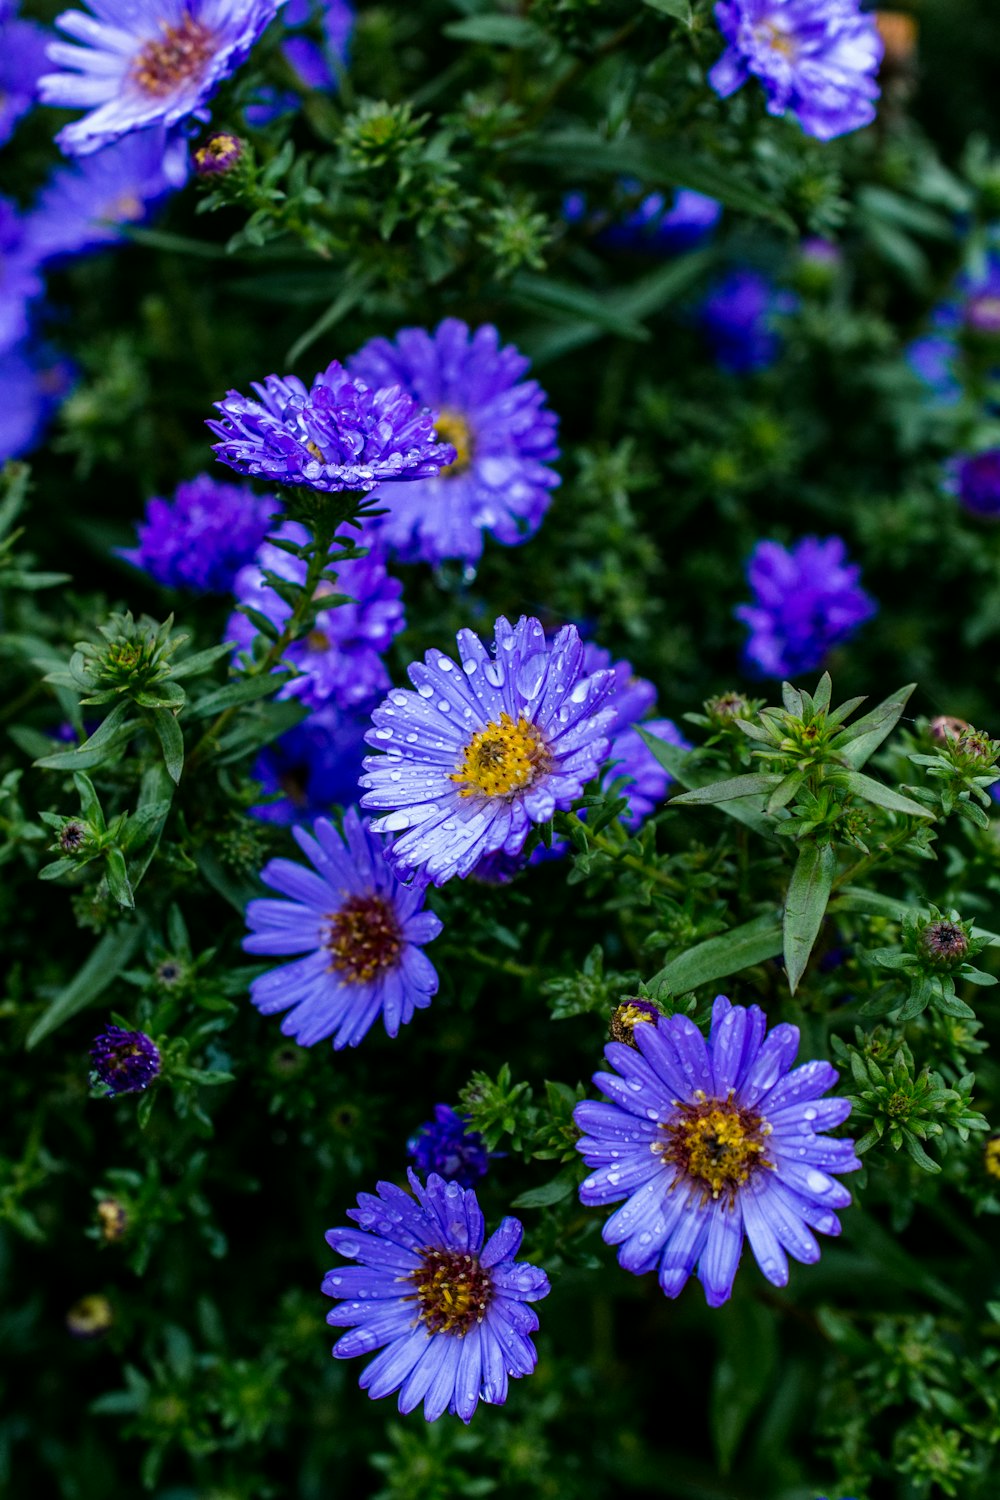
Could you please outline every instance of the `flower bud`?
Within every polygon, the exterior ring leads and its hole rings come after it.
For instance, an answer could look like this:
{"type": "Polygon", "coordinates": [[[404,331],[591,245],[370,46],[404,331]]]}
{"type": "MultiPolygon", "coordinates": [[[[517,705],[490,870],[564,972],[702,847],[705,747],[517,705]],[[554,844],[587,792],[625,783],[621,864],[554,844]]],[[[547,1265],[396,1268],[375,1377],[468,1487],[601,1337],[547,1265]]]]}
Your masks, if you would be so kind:
{"type": "Polygon", "coordinates": [[[130,1032],[112,1024],[94,1040],[90,1054],[96,1079],[107,1087],[110,1095],[144,1091],[160,1072],[161,1062],[159,1050],[151,1039],[142,1032],[130,1032]]]}
{"type": "Polygon", "coordinates": [[[609,1028],[609,1034],[612,1040],[622,1043],[638,1050],[633,1036],[636,1025],[650,1023],[657,1024],[662,1014],[655,1004],[638,997],[631,997],[616,1008],[612,1015],[609,1028]]]}
{"type": "Polygon", "coordinates": [[[969,938],[964,926],[943,917],[930,922],[920,931],[917,942],[918,953],[928,966],[938,971],[951,971],[961,966],[969,952],[969,938]]]}
{"type": "Polygon", "coordinates": [[[96,1214],[102,1239],[109,1244],[122,1239],[127,1231],[129,1220],[125,1206],[116,1198],[103,1198],[96,1203],[96,1214]]]}
{"type": "Polygon", "coordinates": [[[970,729],[968,722],[963,719],[950,715],[938,715],[929,722],[928,731],[931,738],[939,744],[958,741],[964,732],[970,729]]]}
{"type": "Polygon", "coordinates": [[[66,1313],[66,1327],[73,1338],[90,1339],[102,1336],[110,1329],[114,1320],[113,1310],[108,1299],[101,1294],[91,1294],[79,1299],[66,1313]]]}
{"type": "Polygon", "coordinates": [[[197,175],[201,178],[210,180],[230,174],[242,161],[247,151],[246,143],[238,137],[227,133],[221,132],[212,135],[206,142],[194,152],[194,168],[197,175]]]}

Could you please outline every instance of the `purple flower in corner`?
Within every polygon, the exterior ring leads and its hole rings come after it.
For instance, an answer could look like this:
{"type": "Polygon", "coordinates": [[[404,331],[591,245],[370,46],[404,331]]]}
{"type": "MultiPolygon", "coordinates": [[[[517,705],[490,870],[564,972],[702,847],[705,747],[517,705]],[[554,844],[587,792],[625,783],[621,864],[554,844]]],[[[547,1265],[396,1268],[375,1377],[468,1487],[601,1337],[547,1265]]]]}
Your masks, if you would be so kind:
{"type": "Polygon", "coordinates": [[[269,800],[250,807],[251,815],[261,820],[287,825],[309,823],[322,814],[328,814],[334,805],[346,807],[355,802],[365,749],[364,736],[368,720],[341,711],[331,704],[316,712],[275,741],[263,748],[251,769],[251,777],[260,783],[269,800]]]}
{"type": "Polygon", "coordinates": [[[445,1180],[458,1182],[462,1187],[471,1187],[487,1173],[489,1164],[489,1154],[479,1133],[467,1130],[468,1118],[458,1114],[447,1104],[437,1104],[434,1109],[434,1119],[421,1125],[408,1141],[406,1148],[417,1170],[423,1173],[436,1172],[445,1180]]]}
{"type": "Polygon", "coordinates": [[[748,580],[755,595],[753,603],[736,608],[736,616],[751,628],[745,652],[749,665],[764,677],[786,678],[820,667],[830,650],[852,638],[862,624],[878,612],[876,602],[859,586],[860,568],[847,562],[845,544],[838,536],[825,539],[806,537],[789,550],[777,542],[759,542],[748,564],[748,580]]]}
{"type": "Polygon", "coordinates": [[[719,0],[713,10],[728,47],[709,74],[709,83],[720,97],[727,98],[755,75],[765,89],[768,113],[780,116],[791,110],[805,133],[825,141],[870,124],[875,117],[875,101],[879,96],[877,75],[884,48],[874,17],[863,12],[857,0],[719,0]]]}
{"type": "Polygon", "coordinates": [[[746,1238],[766,1279],[779,1287],[788,1283],[788,1253],[803,1263],[816,1262],[821,1252],[812,1230],[836,1236],[841,1226],[834,1210],[848,1206],[851,1194],[831,1176],[860,1168],[852,1141],[831,1139],[823,1133],[843,1123],[852,1108],[846,1099],[821,1097],[839,1078],[831,1064],[815,1060],[792,1070],[800,1039],[797,1027],[780,1023],[765,1036],[767,1021],[760,1007],[739,1008],[720,995],[714,1003],[709,1043],[690,1019],[680,1014],[634,1027],[632,1046],[612,1041],[604,1052],[611,1071],[596,1074],[594,1081],[611,1102],[583,1101],[573,1114],[583,1136],[576,1145],[593,1171],[580,1186],[581,1202],[595,1207],[626,1201],[604,1224],[604,1241],[619,1246],[619,1264],[636,1275],[656,1269],[663,1293],[675,1298],[693,1273],[701,1279],[710,1307],[729,1299],[746,1238]]]}
{"type": "Polygon", "coordinates": [[[376,1195],[359,1194],[357,1208],[347,1212],[357,1227],[331,1229],[325,1237],[333,1250],[358,1264],[330,1271],[323,1283],[323,1293],[339,1301],[326,1317],[329,1325],[348,1328],[332,1349],[336,1359],[379,1352],[362,1374],[359,1385],[375,1400],[399,1391],[398,1408],[404,1415],[422,1404],[426,1421],[435,1421],[447,1410],[468,1423],[480,1401],[501,1405],[507,1398],[508,1380],[532,1373],[537,1357],[530,1335],[538,1328],[538,1318],[528,1305],[548,1295],[549,1282],[543,1270],[515,1259],[524,1232],[518,1220],[506,1216],[486,1243],[484,1218],[474,1191],[431,1173],[424,1188],[411,1168],[408,1173],[412,1195],[392,1183],[379,1182],[376,1195]]]}
{"type": "Polygon", "coordinates": [[[273,498],[256,496],[248,487],[223,483],[205,474],[179,485],[172,501],[154,497],[147,502],[145,520],[137,526],[138,547],[120,550],[118,555],[147,573],[160,585],[203,593],[224,593],[232,589],[238,571],[250,562],[266,536],[270,517],[280,508],[273,498]]]}
{"type": "Polygon", "coordinates": [[[342,836],[327,819],[318,819],[311,834],[296,826],[292,835],[314,869],[282,858],[270,861],[261,873],[262,881],[286,899],[258,898],[247,905],[246,920],[251,932],[243,941],[243,950],[257,955],[303,955],[252,980],[251,1001],[263,1015],[287,1010],[281,1031],[306,1047],[332,1035],[334,1049],[358,1045],[381,1013],[386,1033],[393,1038],[418,1009],[427,1008],[438,987],[437,973],[421,949],[441,932],[440,918],[424,908],[424,884],[401,885],[387,864],[383,844],[352,807],[345,816],[342,836]]]}

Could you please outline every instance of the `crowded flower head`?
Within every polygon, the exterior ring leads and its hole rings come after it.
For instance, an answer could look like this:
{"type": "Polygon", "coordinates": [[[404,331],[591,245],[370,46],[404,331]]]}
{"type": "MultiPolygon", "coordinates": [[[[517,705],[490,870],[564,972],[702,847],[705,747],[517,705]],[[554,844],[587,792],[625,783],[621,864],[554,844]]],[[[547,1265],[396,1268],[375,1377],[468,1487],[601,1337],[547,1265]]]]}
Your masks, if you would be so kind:
{"type": "Polygon", "coordinates": [[[619,1264],[636,1275],[655,1269],[664,1294],[675,1298],[695,1272],[712,1307],[728,1300],[746,1239],[766,1279],[781,1287],[788,1281],[788,1255],[807,1264],[819,1259],[820,1249],[813,1233],[840,1234],[836,1210],[850,1204],[850,1193],[832,1176],[860,1168],[851,1140],[833,1140],[823,1133],[843,1122],[851,1111],[849,1100],[820,1097],[838,1080],[836,1069],[821,1060],[793,1068],[799,1042],[799,1028],[783,1023],[768,1030],[761,1008],[734,1006],[722,995],[715,1000],[709,1041],[687,1016],[637,1018],[630,1045],[612,1041],[604,1052],[610,1069],[593,1080],[610,1102],[583,1101],[573,1115],[583,1135],[576,1145],[593,1171],[579,1189],[582,1203],[598,1207],[624,1201],[604,1224],[603,1238],[619,1248],[619,1264]]]}
{"type": "Polygon", "coordinates": [[[389,857],[400,870],[419,870],[436,884],[470,873],[482,857],[498,851],[515,856],[522,849],[532,826],[547,821],[557,808],[566,809],[597,773],[606,755],[615,710],[610,701],[614,678],[609,670],[588,671],[576,627],[564,626],[550,643],[538,619],[523,617],[513,626],[502,616],[497,623],[493,653],[468,628],[458,633],[459,662],[434,650],[408,668],[414,690],[393,690],[375,712],[368,742],[383,753],[366,758],[361,805],[379,814],[372,827],[395,837],[389,857]]]}
{"type": "Polygon", "coordinates": [[[736,614],[751,630],[744,652],[750,667],[763,676],[779,678],[790,677],[819,667],[832,649],[850,640],[861,626],[877,612],[877,604],[860,585],[860,567],[847,561],[846,544],[837,536],[827,538],[805,537],[789,549],[774,541],[759,542],[749,560],[747,576],[754,594],[753,603],[737,607],[736,614]]]}
{"type": "Polygon", "coordinates": [[[241,472],[272,482],[324,492],[350,491],[367,493],[387,480],[412,481],[435,477],[457,457],[455,448],[436,434],[434,415],[395,385],[374,389],[333,361],[306,387],[298,377],[272,375],[253,387],[259,399],[247,398],[232,390],[216,406],[222,416],[206,423],[221,440],[212,446],[220,460],[241,472]]]}
{"type": "Polygon", "coordinates": [[[399,1391],[398,1408],[404,1415],[422,1404],[426,1421],[434,1421],[448,1411],[468,1423],[479,1402],[503,1404],[510,1380],[532,1373],[537,1357],[530,1335],[538,1328],[538,1318],[528,1304],[546,1297],[550,1286],[543,1270],[515,1258],[524,1232],[518,1220],[506,1216],[488,1240],[475,1191],[431,1173],[425,1187],[411,1168],[408,1173],[411,1194],[391,1183],[379,1182],[375,1194],[362,1194],[348,1215],[358,1227],[335,1228],[325,1235],[332,1250],[358,1264],[332,1270],[323,1281],[323,1292],[339,1301],[326,1317],[330,1325],[349,1329],[332,1348],[336,1359],[379,1352],[361,1375],[359,1384],[375,1400],[399,1391]]]}

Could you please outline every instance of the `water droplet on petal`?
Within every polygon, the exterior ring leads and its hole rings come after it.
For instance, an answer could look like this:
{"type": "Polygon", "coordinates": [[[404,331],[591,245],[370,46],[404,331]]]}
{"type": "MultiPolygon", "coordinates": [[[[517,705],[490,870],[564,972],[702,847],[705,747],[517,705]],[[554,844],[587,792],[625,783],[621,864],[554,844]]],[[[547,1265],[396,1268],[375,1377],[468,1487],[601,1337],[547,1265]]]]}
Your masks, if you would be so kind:
{"type": "Polygon", "coordinates": [[[379,728],[374,731],[374,738],[381,740],[390,740],[393,736],[393,730],[390,728],[379,728]]]}
{"type": "Polygon", "coordinates": [[[427,683],[421,683],[417,690],[420,696],[426,699],[432,696],[433,692],[433,687],[427,683]]]}
{"type": "Polygon", "coordinates": [[[406,814],[396,810],[383,818],[381,824],[383,831],[401,831],[411,827],[411,818],[406,814]]]}
{"type": "Polygon", "coordinates": [[[478,663],[474,660],[470,659],[463,662],[463,669],[467,676],[473,676],[478,670],[478,663]]]}
{"type": "Polygon", "coordinates": [[[499,687],[504,683],[506,674],[503,666],[498,662],[491,661],[485,666],[484,671],[487,681],[494,686],[499,687]]]}
{"type": "Polygon", "coordinates": [[[454,664],[450,659],[442,655],[437,660],[437,667],[443,672],[451,672],[454,668],[454,664]]]}

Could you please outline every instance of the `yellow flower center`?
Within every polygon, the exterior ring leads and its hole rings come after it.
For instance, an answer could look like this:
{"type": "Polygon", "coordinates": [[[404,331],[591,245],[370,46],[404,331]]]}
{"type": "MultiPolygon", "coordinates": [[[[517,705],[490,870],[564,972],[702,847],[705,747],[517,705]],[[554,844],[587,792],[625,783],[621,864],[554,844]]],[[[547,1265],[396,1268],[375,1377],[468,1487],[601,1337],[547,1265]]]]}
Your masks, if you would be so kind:
{"type": "Polygon", "coordinates": [[[420,1304],[419,1317],[431,1333],[455,1333],[463,1337],[472,1326],[482,1322],[493,1294],[492,1282],[489,1273],[481,1267],[475,1257],[465,1252],[428,1247],[420,1252],[424,1264],[410,1273],[407,1278],[416,1287],[413,1294],[420,1304]]]}
{"type": "Polygon", "coordinates": [[[763,43],[782,56],[791,59],[795,54],[795,48],[793,39],[789,33],[772,21],[766,21],[757,29],[757,33],[763,43]]]}
{"type": "Polygon", "coordinates": [[[215,49],[215,36],[211,29],[188,13],[177,26],[161,25],[162,38],[145,43],[132,63],[132,77],[142,92],[155,98],[167,95],[188,79],[201,71],[215,49]]]}
{"type": "Polygon", "coordinates": [[[984,1152],[984,1164],[986,1172],[996,1178],[1000,1179],[1000,1135],[987,1142],[984,1152]]]}
{"type": "Polygon", "coordinates": [[[331,956],[331,969],[336,970],[347,984],[366,983],[397,965],[403,939],[393,906],[379,895],[350,897],[339,911],[329,916],[329,926],[322,943],[331,956]]]}
{"type": "Polygon", "coordinates": [[[491,722],[482,730],[476,733],[465,748],[464,757],[457,771],[449,779],[462,784],[459,796],[471,796],[481,793],[493,797],[510,797],[531,786],[538,777],[550,770],[551,760],[546,743],[537,727],[522,715],[516,724],[506,712],[502,712],[499,722],[491,722]]]}
{"type": "Polygon", "coordinates": [[[704,1195],[717,1199],[724,1194],[732,1202],[738,1190],[759,1170],[774,1165],[765,1157],[765,1138],[772,1130],[758,1114],[735,1105],[731,1096],[725,1100],[707,1098],[701,1091],[696,1091],[694,1104],[678,1104],[675,1117],[661,1127],[665,1138],[653,1144],[653,1150],[701,1185],[704,1195]]]}
{"type": "Polygon", "coordinates": [[[473,451],[473,436],[467,420],[458,412],[452,409],[444,409],[439,415],[435,425],[435,433],[441,441],[451,444],[456,449],[456,459],[449,465],[441,469],[440,478],[454,478],[467,470],[471,464],[473,451]]]}

